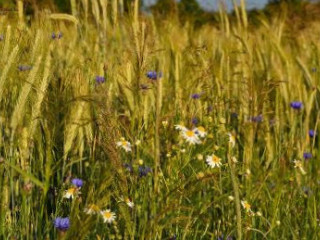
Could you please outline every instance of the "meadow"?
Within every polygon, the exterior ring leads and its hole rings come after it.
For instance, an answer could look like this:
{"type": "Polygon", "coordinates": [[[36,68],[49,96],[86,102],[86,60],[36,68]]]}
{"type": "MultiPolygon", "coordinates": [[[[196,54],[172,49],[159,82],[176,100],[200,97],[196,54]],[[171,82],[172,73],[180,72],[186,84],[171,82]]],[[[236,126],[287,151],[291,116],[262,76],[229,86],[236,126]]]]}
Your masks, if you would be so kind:
{"type": "Polygon", "coordinates": [[[127,14],[120,10],[122,1],[72,1],[72,14],[55,13],[40,8],[36,19],[28,17],[19,3],[16,11],[0,15],[0,196],[0,239],[168,239],[220,240],[243,239],[320,239],[319,142],[320,23],[311,20],[305,28],[293,31],[285,8],[271,19],[261,16],[257,18],[258,24],[251,24],[244,7],[244,0],[233,17],[220,10],[218,25],[206,24],[195,28],[191,21],[180,22],[175,14],[162,18],[140,12],[137,0],[127,14]]]}

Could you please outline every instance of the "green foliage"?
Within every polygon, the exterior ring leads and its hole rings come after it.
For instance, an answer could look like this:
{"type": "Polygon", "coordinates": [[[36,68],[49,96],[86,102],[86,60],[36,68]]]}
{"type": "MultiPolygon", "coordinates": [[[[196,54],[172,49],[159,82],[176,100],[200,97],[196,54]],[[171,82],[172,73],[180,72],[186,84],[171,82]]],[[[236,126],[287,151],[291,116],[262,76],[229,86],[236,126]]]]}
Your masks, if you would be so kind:
{"type": "Polygon", "coordinates": [[[120,13],[115,0],[107,12],[98,1],[76,6],[76,16],[40,12],[39,18],[26,25],[14,15],[0,20],[0,50],[0,235],[4,239],[173,239],[216,239],[222,235],[246,239],[319,239],[319,209],[317,204],[320,200],[318,178],[320,165],[318,161],[320,142],[317,135],[311,138],[309,129],[319,133],[319,81],[320,51],[318,22],[293,32],[285,12],[270,21],[262,15],[257,16],[258,25],[247,25],[247,16],[245,10],[237,8],[233,16],[220,11],[216,26],[199,23],[198,28],[194,27],[203,12],[189,2],[183,1],[179,4],[163,1],[158,4],[173,4],[170,13],[162,13],[165,17],[137,14],[139,6],[129,9],[130,14],[120,13]],[[71,225],[67,231],[57,231],[52,220],[59,217],[70,217],[71,225]],[[111,224],[104,222],[100,211],[107,208],[116,214],[116,218],[111,224]],[[84,184],[79,190],[70,183],[73,178],[83,178],[84,184]],[[304,105],[299,111],[290,108],[291,101],[301,101],[304,105]],[[187,143],[187,136],[202,140],[198,145],[187,143]],[[214,155],[214,163],[220,166],[211,168],[207,161],[214,155]],[[158,78],[147,78],[148,71],[156,71],[158,78]],[[93,216],[86,213],[91,204],[95,204],[93,216]],[[312,158],[306,161],[302,158],[305,152],[312,153],[312,158]],[[74,194],[73,200],[65,198],[66,190],[74,194]],[[184,22],[180,21],[186,13],[194,16],[184,22]],[[105,82],[96,82],[96,76],[105,76],[105,82]],[[199,138],[201,126],[207,134],[199,138]],[[186,128],[177,129],[176,124],[183,124],[186,128]],[[135,206],[127,204],[130,199],[135,206]]]}

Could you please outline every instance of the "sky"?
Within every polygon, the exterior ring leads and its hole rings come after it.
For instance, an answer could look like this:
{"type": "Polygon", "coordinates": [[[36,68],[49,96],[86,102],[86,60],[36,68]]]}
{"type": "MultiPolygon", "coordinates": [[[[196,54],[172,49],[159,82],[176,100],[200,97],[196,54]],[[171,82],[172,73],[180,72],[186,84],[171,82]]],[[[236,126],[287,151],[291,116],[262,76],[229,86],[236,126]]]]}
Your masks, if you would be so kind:
{"type": "MultiPolygon", "coordinates": [[[[228,10],[232,9],[232,0],[197,0],[202,7],[207,10],[217,10],[219,2],[224,2],[228,8],[228,10]]],[[[249,9],[258,8],[256,9],[263,8],[268,2],[268,0],[248,0],[246,1],[247,5],[247,8],[249,9]]],[[[147,6],[150,5],[154,4],[157,0],[144,0],[144,1],[147,6]]],[[[236,1],[239,2],[239,0],[236,1]]]]}

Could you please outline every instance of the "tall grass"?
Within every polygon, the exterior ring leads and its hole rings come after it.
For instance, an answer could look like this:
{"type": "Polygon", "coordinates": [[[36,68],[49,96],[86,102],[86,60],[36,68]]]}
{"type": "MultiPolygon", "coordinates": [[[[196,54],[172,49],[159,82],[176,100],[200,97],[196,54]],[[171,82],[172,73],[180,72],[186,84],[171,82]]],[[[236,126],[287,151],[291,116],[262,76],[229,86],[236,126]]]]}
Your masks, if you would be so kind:
{"type": "Polygon", "coordinates": [[[220,10],[219,26],[204,25],[196,30],[191,22],[179,23],[176,17],[160,19],[139,12],[139,0],[135,1],[127,15],[123,11],[123,1],[84,1],[72,1],[72,15],[41,11],[39,19],[24,24],[25,16],[19,6],[19,16],[5,17],[0,20],[0,33],[4,33],[4,40],[0,42],[0,127],[0,174],[1,197],[0,202],[0,234],[3,239],[176,239],[217,239],[222,236],[240,239],[318,239],[319,235],[319,150],[318,137],[309,137],[308,130],[319,131],[319,23],[314,22],[299,32],[290,32],[285,11],[271,21],[261,15],[258,27],[253,28],[244,8],[244,1],[235,10],[235,20],[220,10]],[[173,125],[181,123],[189,128],[203,126],[208,132],[201,145],[188,145],[173,125]],[[89,215],[83,211],[93,202],[102,210],[109,208],[116,214],[116,220],[109,224],[103,222],[101,214],[89,215]],[[70,180],[77,177],[85,180],[80,194],[71,200],[62,196],[71,185],[70,180]],[[71,226],[65,233],[54,229],[53,220],[58,217],[70,216],[71,226]],[[222,168],[209,168],[205,161],[207,156],[214,154],[222,159],[222,168]],[[116,145],[123,138],[132,144],[132,152],[127,152],[116,145]],[[162,72],[162,77],[152,81],[145,76],[148,71],[162,72]],[[304,104],[301,110],[290,109],[291,101],[300,101],[304,104]],[[230,147],[228,132],[235,136],[235,147],[230,147]],[[141,176],[141,167],[150,167],[151,171],[145,176],[141,176]],[[127,197],[135,203],[132,209],[122,201],[127,197]],[[105,83],[96,83],[95,76],[105,76],[105,83]],[[251,206],[251,210],[243,208],[240,201],[247,201],[251,206]],[[305,151],[313,154],[311,159],[303,160],[305,151]],[[51,38],[53,33],[63,32],[62,38],[51,38]],[[21,72],[21,65],[33,67],[21,72]],[[295,166],[294,160],[301,160],[301,166],[295,166]],[[196,93],[201,96],[197,99],[190,97],[196,93]]]}

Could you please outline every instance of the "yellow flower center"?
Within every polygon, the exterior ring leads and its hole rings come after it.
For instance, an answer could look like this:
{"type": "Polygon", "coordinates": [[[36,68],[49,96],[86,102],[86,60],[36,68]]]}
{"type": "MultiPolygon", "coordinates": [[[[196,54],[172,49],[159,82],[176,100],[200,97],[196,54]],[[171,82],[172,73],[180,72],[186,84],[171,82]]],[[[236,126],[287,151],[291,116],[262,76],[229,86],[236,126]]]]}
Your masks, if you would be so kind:
{"type": "Polygon", "coordinates": [[[71,188],[67,190],[68,195],[69,194],[73,194],[72,195],[76,192],[76,188],[71,188]]]}
{"type": "Polygon", "coordinates": [[[121,141],[122,146],[127,146],[127,142],[123,140],[124,141],[121,141]]]}
{"type": "Polygon", "coordinates": [[[186,133],[187,136],[189,137],[193,137],[195,135],[193,131],[188,130],[186,133]]]}
{"type": "Polygon", "coordinates": [[[105,218],[110,219],[112,216],[111,212],[105,212],[104,215],[105,218]]]}
{"type": "Polygon", "coordinates": [[[251,205],[249,203],[245,202],[243,205],[246,210],[250,210],[251,209],[251,205]]]}
{"type": "Polygon", "coordinates": [[[213,162],[216,163],[220,163],[220,158],[216,157],[218,156],[213,156],[212,159],[213,162]]]}
{"type": "Polygon", "coordinates": [[[205,132],[205,131],[204,127],[200,126],[196,129],[201,132],[205,132]]]}

